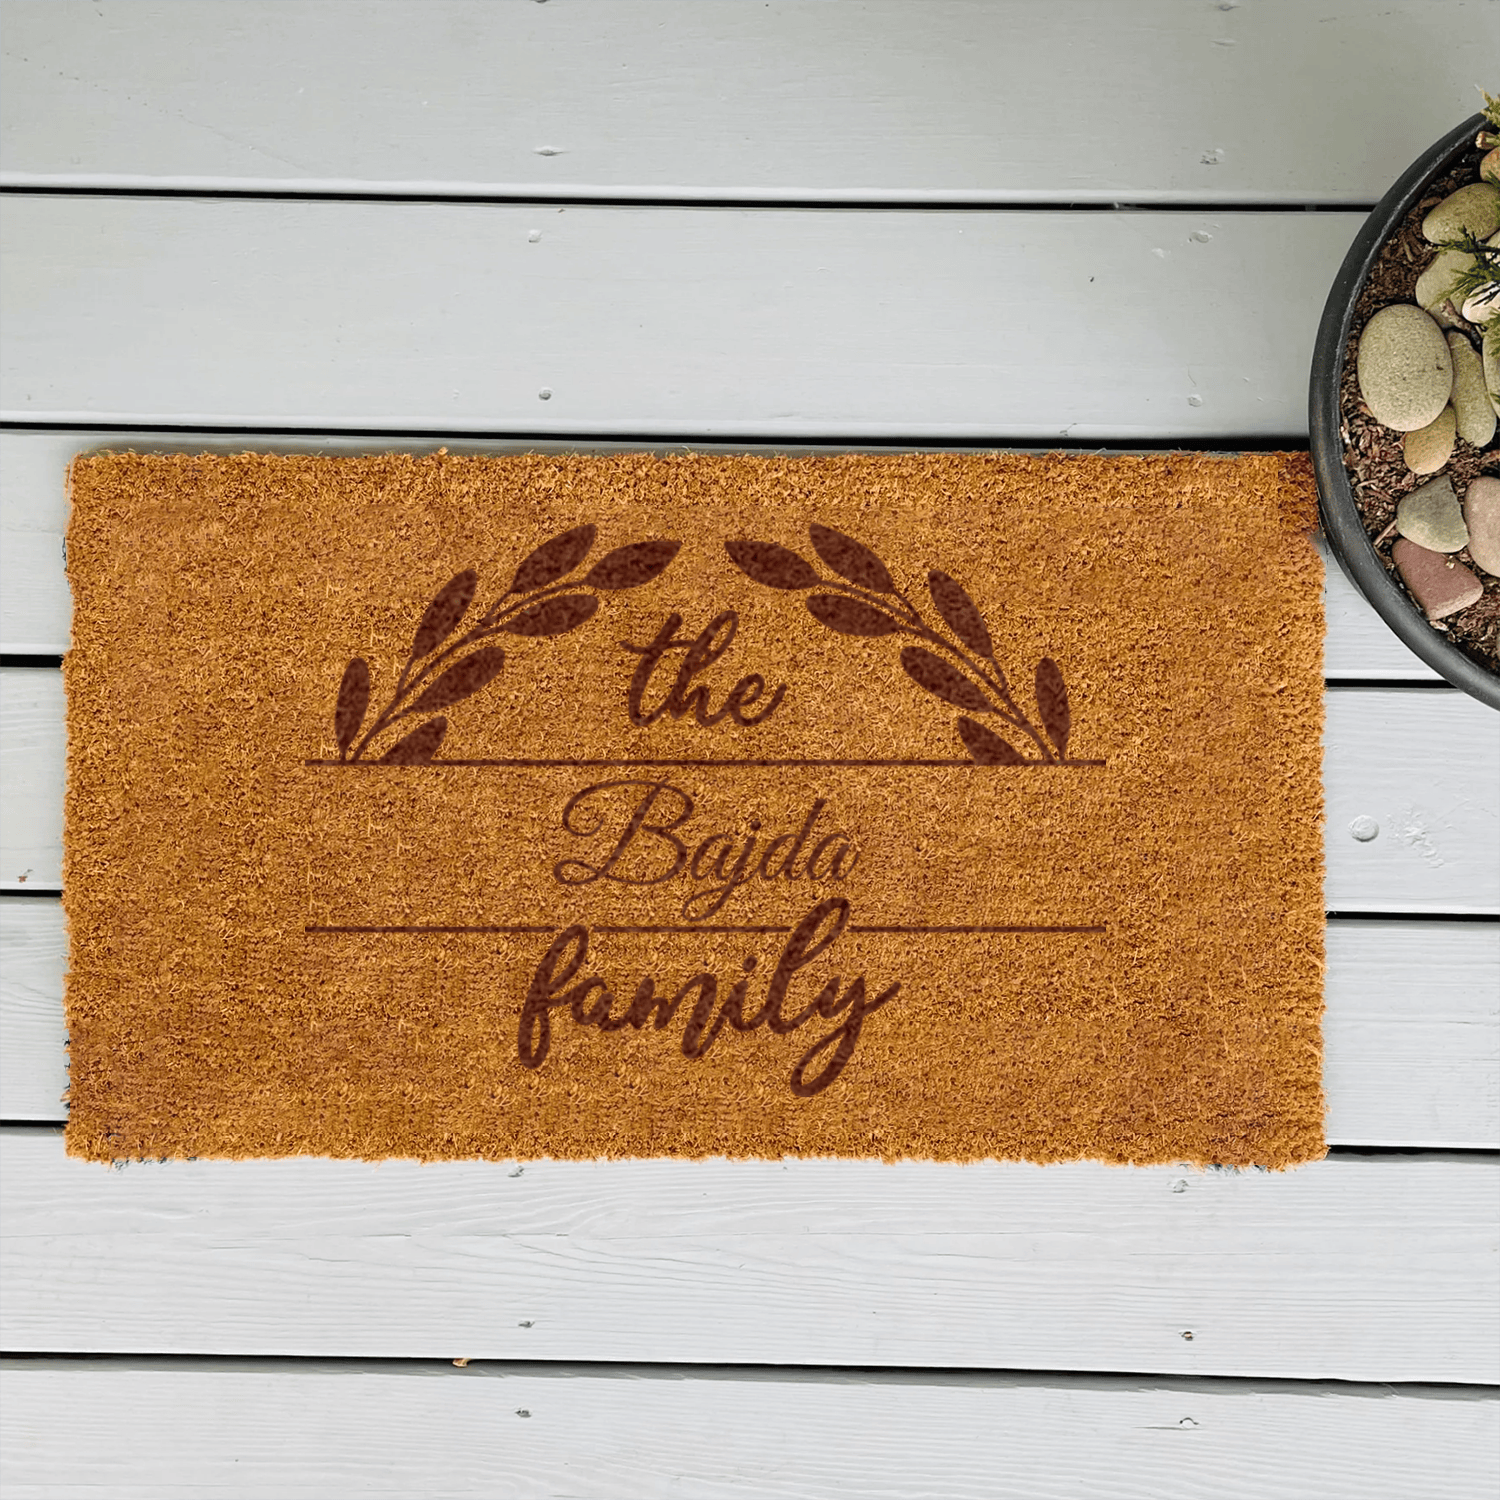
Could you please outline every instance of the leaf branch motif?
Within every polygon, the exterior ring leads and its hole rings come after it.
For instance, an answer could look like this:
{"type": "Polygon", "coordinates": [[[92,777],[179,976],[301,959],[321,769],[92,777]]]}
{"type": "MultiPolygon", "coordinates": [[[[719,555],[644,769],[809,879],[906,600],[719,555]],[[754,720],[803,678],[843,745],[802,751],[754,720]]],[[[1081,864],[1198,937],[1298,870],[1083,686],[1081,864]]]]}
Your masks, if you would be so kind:
{"type": "Polygon", "coordinates": [[[854,637],[906,636],[921,644],[903,644],[899,663],[908,677],[924,691],[965,712],[956,720],[956,732],[973,762],[988,765],[1073,764],[1066,753],[1071,724],[1068,691],[1057,663],[1046,657],[1036,666],[1034,688],[1038,725],[1017,702],[1007,678],[995,658],[992,636],[982,614],[961,583],[935,568],[927,573],[928,594],[949,636],[935,629],[897,586],[888,568],[869,546],[814,521],[808,531],[814,554],[837,576],[825,579],[802,555],[776,543],[742,538],[726,542],[726,551],[737,568],[758,584],[788,592],[810,591],[804,603],[812,617],[831,631],[854,637]],[[1030,757],[969,714],[993,715],[1029,742],[1030,757]]]}
{"type": "Polygon", "coordinates": [[[335,706],[334,729],[341,764],[363,761],[377,737],[410,716],[437,714],[393,743],[378,759],[380,764],[426,764],[433,760],[447,731],[447,718],[435,711],[454,706],[482,690],[504,670],[505,652],[500,646],[478,644],[502,634],[525,638],[561,636],[585,624],[599,610],[600,594],[641,586],[661,575],[682,545],[674,540],[656,539],[628,544],[603,555],[581,579],[566,581],[592,551],[598,529],[590,522],[556,535],[523,558],[505,594],[493,602],[464,633],[449,641],[471,607],[479,577],[472,568],[454,575],[432,600],[421,617],[389,700],[361,737],[371,697],[371,670],[363,657],[351,660],[345,670],[335,706]]]}

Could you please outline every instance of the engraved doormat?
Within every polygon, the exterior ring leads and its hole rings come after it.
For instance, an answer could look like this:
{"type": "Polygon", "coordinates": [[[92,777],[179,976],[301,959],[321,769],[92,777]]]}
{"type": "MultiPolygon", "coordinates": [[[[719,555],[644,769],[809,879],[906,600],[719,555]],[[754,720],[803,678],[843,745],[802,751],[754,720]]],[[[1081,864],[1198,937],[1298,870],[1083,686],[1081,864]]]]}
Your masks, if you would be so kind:
{"type": "Polygon", "coordinates": [[[729,456],[285,457],[250,455],[81,458],[73,468],[65,900],[70,927],[71,1151],[82,1156],[618,1157],[811,1155],[1287,1165],[1322,1154],[1321,607],[1312,486],[1304,457],[729,456]]]}

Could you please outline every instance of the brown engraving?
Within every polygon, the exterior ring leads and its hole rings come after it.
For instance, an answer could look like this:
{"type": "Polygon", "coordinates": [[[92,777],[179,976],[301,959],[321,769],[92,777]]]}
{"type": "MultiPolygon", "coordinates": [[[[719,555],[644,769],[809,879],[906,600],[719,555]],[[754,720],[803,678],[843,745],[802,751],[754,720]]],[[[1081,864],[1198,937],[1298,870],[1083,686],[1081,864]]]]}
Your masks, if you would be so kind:
{"type": "Polygon", "coordinates": [[[1044,658],[1037,666],[1035,677],[1035,694],[1044,727],[1060,758],[1065,758],[1071,720],[1068,693],[1060,670],[1050,658],[1044,658]]]}
{"type": "Polygon", "coordinates": [[[381,759],[381,763],[391,765],[417,765],[430,763],[439,748],[447,730],[447,719],[440,715],[409,733],[389,749],[381,759]]]}
{"type": "Polygon", "coordinates": [[[925,648],[916,646],[907,646],[902,649],[900,657],[901,666],[911,680],[928,692],[948,703],[971,712],[987,713],[994,710],[981,691],[960,673],[925,648]]]}
{"type": "Polygon", "coordinates": [[[368,663],[362,658],[355,658],[349,662],[340,685],[335,714],[335,734],[341,756],[347,753],[358,733],[368,707],[371,685],[368,663]]]}
{"type": "Polygon", "coordinates": [[[673,560],[681,544],[675,541],[651,540],[621,547],[609,553],[594,566],[582,581],[583,585],[613,591],[637,587],[657,577],[673,560]]]}
{"type": "Polygon", "coordinates": [[[713,727],[727,716],[742,727],[751,727],[769,718],[783,702],[787,684],[780,684],[758,714],[745,711],[760,701],[766,681],[758,672],[741,678],[729,692],[720,710],[711,709],[707,685],[690,686],[695,678],[708,669],[730,648],[738,629],[738,614],[731,609],[719,613],[694,640],[676,636],[683,616],[670,613],[651,642],[643,646],[621,641],[621,647],[641,657],[627,691],[627,711],[631,724],[646,728],[668,714],[676,721],[691,712],[700,727],[713,727]],[[656,670],[670,652],[684,651],[671,687],[661,702],[651,709],[644,702],[656,670]]]}
{"type": "Polygon", "coordinates": [[[553,864],[553,877],[562,885],[577,886],[603,881],[632,886],[653,886],[683,876],[699,886],[684,897],[679,911],[691,923],[701,923],[720,912],[732,896],[751,881],[844,881],[858,864],[859,850],[845,829],[826,830],[804,862],[802,858],[827,804],[816,798],[797,831],[778,834],[761,843],[762,819],[748,818],[748,832],[713,831],[692,844],[679,834],[696,813],[694,798],[671,782],[625,778],[592,784],[573,794],[563,808],[560,825],[567,834],[588,841],[603,836],[598,848],[610,850],[595,862],[581,857],[564,858],[553,864]]]}
{"type": "Polygon", "coordinates": [[[588,594],[557,595],[530,608],[499,626],[505,633],[528,637],[549,637],[563,634],[584,623],[597,611],[599,601],[596,596],[588,594]]]}
{"type": "Polygon", "coordinates": [[[814,1042],[796,1063],[788,1080],[792,1092],[801,1099],[815,1096],[837,1080],[852,1059],[866,1018],[896,998],[902,986],[897,981],[871,999],[863,973],[846,982],[833,975],[792,1015],[785,1014],[786,999],[800,972],[831,948],[849,925],[849,901],[835,896],[816,904],[786,937],[759,1007],[746,1014],[758,960],[752,953],[742,962],[742,973],[720,1001],[718,978],[707,971],[692,974],[668,998],[658,994],[654,975],[639,980],[628,1008],[614,1015],[615,994],[601,976],[578,977],[588,958],[590,929],[578,923],[558,933],[533,972],[524,995],[517,1030],[517,1058],[528,1070],[542,1067],[550,1053],[553,1012],[566,1012],[576,1026],[611,1034],[626,1028],[664,1030],[690,998],[692,1002],[680,1044],[683,1056],[691,1061],[705,1056],[726,1026],[743,1034],[765,1026],[776,1036],[789,1035],[817,1017],[826,1020],[842,1018],[841,1024],[814,1042]],[[807,1078],[809,1067],[826,1052],[832,1053],[815,1078],[807,1078]]]}
{"type": "Polygon", "coordinates": [[[820,623],[842,634],[854,636],[877,637],[894,633],[900,629],[898,622],[883,612],[859,601],[841,595],[813,594],[807,601],[808,610],[820,623]]]}
{"type": "Polygon", "coordinates": [[[989,629],[968,591],[946,573],[933,569],[927,573],[928,592],[952,639],[934,629],[899,588],[879,556],[861,542],[814,522],[808,529],[814,552],[847,583],[822,578],[797,554],[777,543],[740,539],[725,545],[732,562],[752,580],[780,588],[822,586],[835,592],[812,593],[805,601],[810,614],[823,625],[843,635],[873,637],[901,634],[924,643],[902,648],[899,662],[909,678],[923,690],[968,712],[994,715],[1029,741],[1033,754],[1022,754],[1010,742],[965,716],[954,725],[972,764],[994,766],[1074,766],[1103,764],[1069,757],[1066,752],[1071,725],[1068,693],[1059,667],[1047,657],[1036,668],[1035,689],[1040,728],[1017,701],[996,659],[989,629]]]}
{"type": "Polygon", "coordinates": [[[777,544],[741,539],[726,542],[726,550],[738,568],[755,581],[767,586],[784,590],[799,590],[813,586],[820,581],[817,572],[793,551],[777,544]]]}
{"type": "MultiPolygon", "coordinates": [[[[560,636],[588,622],[598,610],[599,598],[585,589],[613,591],[637,587],[658,577],[676,556],[680,542],[658,538],[626,545],[606,554],[581,581],[570,585],[561,580],[580,565],[594,545],[597,527],[587,523],[561,533],[534,549],[518,566],[507,593],[493,603],[467,631],[440,651],[468,612],[478,586],[478,573],[471,568],[454,575],[429,603],[418,624],[411,649],[387,704],[360,739],[370,701],[370,669],[364,658],[354,658],[344,670],[335,706],[334,728],[339,764],[430,765],[447,729],[446,720],[434,720],[398,740],[384,754],[365,760],[376,739],[406,717],[457,704],[486,687],[503,669],[506,657],[499,646],[484,647],[457,661],[462,649],[499,634],[535,638],[560,636]]],[[[742,709],[759,695],[747,692],[734,701],[737,722],[749,722],[742,709]]]]}
{"type": "Polygon", "coordinates": [[[855,585],[877,593],[895,593],[895,584],[886,566],[868,547],[842,533],[814,522],[809,529],[811,542],[819,557],[838,574],[855,585]]]}
{"type": "Polygon", "coordinates": [[[1025,758],[1005,740],[974,720],[961,716],[957,722],[957,732],[975,762],[981,765],[1003,765],[1010,766],[1026,764],[1025,758]]]}
{"type": "Polygon", "coordinates": [[[573,571],[592,548],[598,529],[591,523],[586,523],[559,534],[537,548],[519,564],[506,595],[534,592],[551,584],[573,571]]]}
{"type": "Polygon", "coordinates": [[[946,573],[932,569],[928,574],[928,589],[935,605],[944,620],[960,641],[983,658],[993,658],[993,646],[990,634],[981,614],[966,591],[946,573]]]}

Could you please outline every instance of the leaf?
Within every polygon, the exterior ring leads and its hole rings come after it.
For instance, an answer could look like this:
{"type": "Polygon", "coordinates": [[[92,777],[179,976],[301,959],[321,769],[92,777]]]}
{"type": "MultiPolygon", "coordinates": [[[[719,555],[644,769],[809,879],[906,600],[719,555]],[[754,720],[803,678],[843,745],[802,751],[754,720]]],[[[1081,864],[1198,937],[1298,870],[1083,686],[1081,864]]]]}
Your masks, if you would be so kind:
{"type": "Polygon", "coordinates": [[[983,657],[993,658],[993,645],[987,626],[974,603],[962,586],[945,573],[933,569],[928,575],[929,592],[940,614],[959,640],[983,657]]]}
{"type": "Polygon", "coordinates": [[[897,622],[881,611],[861,602],[842,595],[814,594],[806,601],[809,612],[822,624],[840,633],[852,636],[873,637],[891,634],[898,629],[897,622]]]}
{"type": "Polygon", "coordinates": [[[440,716],[427,722],[401,739],[379,759],[379,764],[402,765],[414,765],[430,763],[441,744],[447,729],[447,719],[440,716]]]}
{"type": "Polygon", "coordinates": [[[958,733],[972,759],[979,765],[1022,765],[1028,763],[1022,755],[1003,739],[982,725],[970,719],[961,716],[957,722],[958,733]]]}
{"type": "Polygon", "coordinates": [[[909,677],[922,688],[949,703],[972,712],[994,712],[993,707],[981,692],[971,681],[934,654],[920,647],[905,647],[901,654],[901,665],[909,677]]]}
{"type": "Polygon", "coordinates": [[[407,711],[414,712],[445,708],[461,701],[487,685],[502,669],[505,657],[502,648],[485,646],[446,670],[424,690],[407,711]]]}
{"type": "Polygon", "coordinates": [[[412,659],[417,660],[427,655],[449,635],[468,607],[477,585],[477,573],[473,570],[465,570],[452,578],[431,602],[419,623],[412,649],[412,659]]]}
{"type": "Polygon", "coordinates": [[[519,636],[542,637],[561,635],[586,622],[597,610],[599,602],[596,596],[588,594],[567,594],[553,597],[535,605],[497,627],[501,631],[519,636]]]}
{"type": "Polygon", "coordinates": [[[778,589],[797,590],[813,586],[821,581],[812,567],[793,551],[774,543],[743,539],[726,542],[725,547],[732,562],[753,581],[778,589]]]}
{"type": "Polygon", "coordinates": [[[1038,709],[1048,737],[1056,748],[1059,758],[1064,758],[1070,731],[1070,710],[1068,693],[1060,670],[1052,659],[1044,658],[1038,664],[1035,677],[1035,690],[1038,709]]]}
{"type": "Polygon", "coordinates": [[[361,658],[354,658],[347,666],[340,685],[335,714],[335,733],[341,757],[346,755],[362,724],[369,703],[371,680],[367,662],[361,658]]]}
{"type": "Polygon", "coordinates": [[[597,529],[593,523],[575,527],[552,538],[531,552],[519,565],[507,594],[518,594],[537,590],[562,578],[579,564],[593,546],[597,529]]]}
{"type": "Polygon", "coordinates": [[[821,559],[844,578],[857,585],[875,592],[891,593],[895,591],[894,583],[887,569],[875,553],[861,543],[833,529],[812,522],[809,529],[813,546],[821,559]]]}
{"type": "Polygon", "coordinates": [[[635,587],[650,581],[666,569],[679,550],[681,542],[668,540],[649,540],[615,549],[595,564],[582,581],[583,585],[608,590],[619,590],[635,587]]]}

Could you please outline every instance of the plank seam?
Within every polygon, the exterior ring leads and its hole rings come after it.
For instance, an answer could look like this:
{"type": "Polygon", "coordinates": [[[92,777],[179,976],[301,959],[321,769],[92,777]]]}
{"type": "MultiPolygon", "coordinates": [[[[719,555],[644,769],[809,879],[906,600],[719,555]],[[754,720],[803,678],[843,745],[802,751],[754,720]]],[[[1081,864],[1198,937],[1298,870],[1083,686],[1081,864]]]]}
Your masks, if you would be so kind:
{"type": "Polygon", "coordinates": [[[620,1361],[475,1359],[459,1368],[446,1358],[392,1356],[187,1354],[140,1352],[91,1353],[0,1350],[0,1368],[20,1369],[28,1365],[111,1365],[142,1370],[191,1367],[236,1372],[255,1370],[314,1370],[326,1373],[431,1374],[453,1379],[543,1376],[562,1379],[584,1376],[683,1382],[694,1380],[776,1381],[791,1376],[806,1384],[975,1385],[1077,1388],[1090,1383],[1104,1390],[1134,1386],[1141,1381],[1186,1393],[1253,1388],[1297,1393],[1312,1388],[1382,1398],[1394,1394],[1471,1402],[1500,1400],[1500,1385],[1423,1381],[1360,1381],[1326,1377],[1274,1377],[1170,1374],[1156,1371],[1103,1371],[1021,1367],[835,1366],[799,1364],[620,1361]]]}
{"type": "Polygon", "coordinates": [[[683,210],[786,210],[852,213],[944,212],[1047,213],[1175,213],[1184,215],[1302,213],[1368,214],[1374,202],[1337,202],[1329,200],[1195,200],[1136,198],[1097,200],[1008,199],[991,197],[923,199],[721,196],[705,197],[659,195],[591,194],[572,185],[565,193],[455,193],[366,190],[222,188],[203,186],[134,187],[106,184],[43,184],[0,174],[0,195],[92,198],[182,199],[521,207],[530,206],[683,210]]]}

